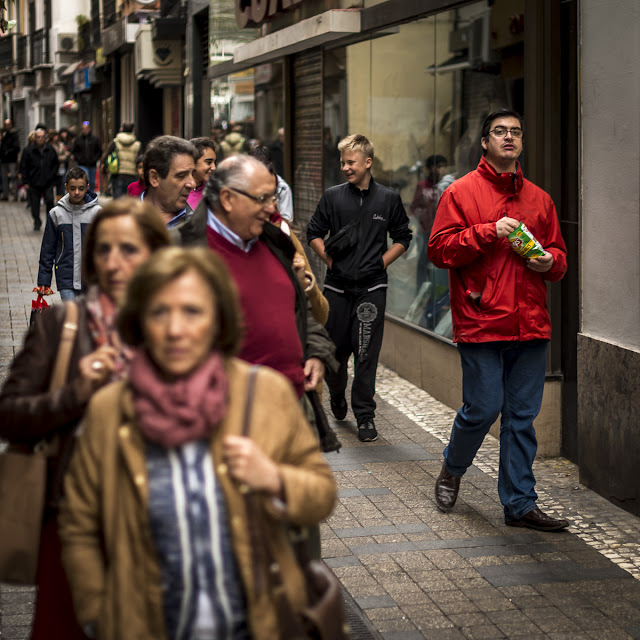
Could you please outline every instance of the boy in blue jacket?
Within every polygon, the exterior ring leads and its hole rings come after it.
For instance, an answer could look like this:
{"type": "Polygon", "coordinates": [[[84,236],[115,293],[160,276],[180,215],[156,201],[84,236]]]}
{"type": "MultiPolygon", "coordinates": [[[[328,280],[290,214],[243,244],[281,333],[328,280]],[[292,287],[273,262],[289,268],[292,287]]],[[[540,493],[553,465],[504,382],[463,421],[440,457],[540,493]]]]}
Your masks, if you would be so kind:
{"type": "Polygon", "coordinates": [[[36,291],[46,295],[51,292],[52,272],[55,266],[56,283],[62,300],[72,300],[81,294],[83,286],[81,277],[82,249],[84,233],[100,208],[97,195],[88,191],[88,177],[85,171],[79,167],[74,167],[67,172],[65,180],[66,195],[48,212],[41,248],[36,291]]]}

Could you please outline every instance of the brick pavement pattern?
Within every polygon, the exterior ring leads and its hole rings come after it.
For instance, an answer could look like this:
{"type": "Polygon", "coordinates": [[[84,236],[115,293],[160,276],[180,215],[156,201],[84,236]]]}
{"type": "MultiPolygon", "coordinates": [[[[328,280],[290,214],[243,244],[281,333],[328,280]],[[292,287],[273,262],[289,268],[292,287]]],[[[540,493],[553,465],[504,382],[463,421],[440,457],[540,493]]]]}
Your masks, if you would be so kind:
{"type": "MultiPolygon", "coordinates": [[[[342,422],[333,421],[344,446],[340,454],[328,454],[340,488],[339,501],[332,516],[322,526],[324,556],[377,635],[385,640],[518,638],[585,639],[640,638],[640,521],[579,484],[577,467],[565,459],[538,459],[534,465],[541,505],[551,513],[569,518],[573,522],[568,532],[544,533],[505,527],[497,494],[498,442],[489,436],[463,482],[456,507],[446,515],[436,508],[432,490],[441,465],[443,450],[455,412],[388,370],[380,366],[377,384],[379,441],[365,444],[358,442],[352,413],[342,422]]],[[[0,203],[0,380],[4,379],[10,360],[21,344],[28,319],[36,273],[41,234],[31,231],[31,218],[22,203],[0,203]]],[[[29,635],[34,596],[33,589],[0,585],[0,636],[5,640],[21,640],[29,635]]]]}

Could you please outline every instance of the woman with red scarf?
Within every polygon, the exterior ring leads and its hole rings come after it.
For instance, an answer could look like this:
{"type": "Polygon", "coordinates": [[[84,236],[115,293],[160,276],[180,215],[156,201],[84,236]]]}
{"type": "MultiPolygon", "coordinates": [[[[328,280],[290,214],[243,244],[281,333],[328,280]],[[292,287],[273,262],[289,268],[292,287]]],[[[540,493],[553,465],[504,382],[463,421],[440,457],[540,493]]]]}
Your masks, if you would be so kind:
{"type": "Polygon", "coordinates": [[[0,436],[13,444],[32,446],[44,439],[60,436],[59,453],[49,459],[49,477],[36,582],[38,589],[31,640],[58,638],[69,640],[86,638],[75,621],[68,583],[61,564],[57,520],[63,480],[75,444],[77,427],[94,392],[109,382],[120,379],[126,374],[132,352],[120,339],[115,323],[117,306],[122,302],[128,282],[136,268],[149,257],[154,250],[170,243],[166,225],[159,214],[152,206],[141,201],[126,198],[109,204],[97,214],[86,234],[83,255],[84,280],[90,284],[86,295],[74,301],[78,308],[78,326],[66,384],[54,392],[48,390],[65,315],[65,305],[56,305],[44,311],[28,332],[22,349],[13,362],[7,379],[0,393],[0,436]]]}

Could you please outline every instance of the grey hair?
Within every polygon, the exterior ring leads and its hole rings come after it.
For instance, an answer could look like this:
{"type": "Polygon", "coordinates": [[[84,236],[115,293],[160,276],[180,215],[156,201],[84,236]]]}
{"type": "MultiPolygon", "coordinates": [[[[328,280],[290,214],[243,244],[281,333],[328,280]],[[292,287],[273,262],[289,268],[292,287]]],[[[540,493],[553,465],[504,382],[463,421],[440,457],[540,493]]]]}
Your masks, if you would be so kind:
{"type": "Polygon", "coordinates": [[[155,169],[161,179],[165,179],[169,172],[174,156],[181,155],[190,155],[196,162],[197,156],[197,151],[193,144],[186,140],[174,136],[167,135],[157,137],[150,142],[145,152],[143,162],[143,169],[145,184],[149,188],[149,173],[151,169],[155,169]]]}
{"type": "Polygon", "coordinates": [[[216,211],[220,211],[220,193],[223,188],[233,188],[245,190],[250,176],[259,168],[265,169],[265,165],[255,158],[242,154],[233,154],[222,161],[211,174],[208,180],[203,193],[203,197],[209,209],[216,211]]]}

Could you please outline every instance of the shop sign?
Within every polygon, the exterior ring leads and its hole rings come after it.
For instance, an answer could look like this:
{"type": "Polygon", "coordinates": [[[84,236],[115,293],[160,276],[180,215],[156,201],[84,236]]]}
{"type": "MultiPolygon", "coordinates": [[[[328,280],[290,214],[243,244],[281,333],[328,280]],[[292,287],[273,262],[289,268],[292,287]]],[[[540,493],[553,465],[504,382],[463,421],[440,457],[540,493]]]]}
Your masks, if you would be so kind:
{"type": "Polygon", "coordinates": [[[235,0],[235,15],[237,24],[239,28],[258,26],[266,20],[284,12],[303,2],[303,0],[235,0]]]}

